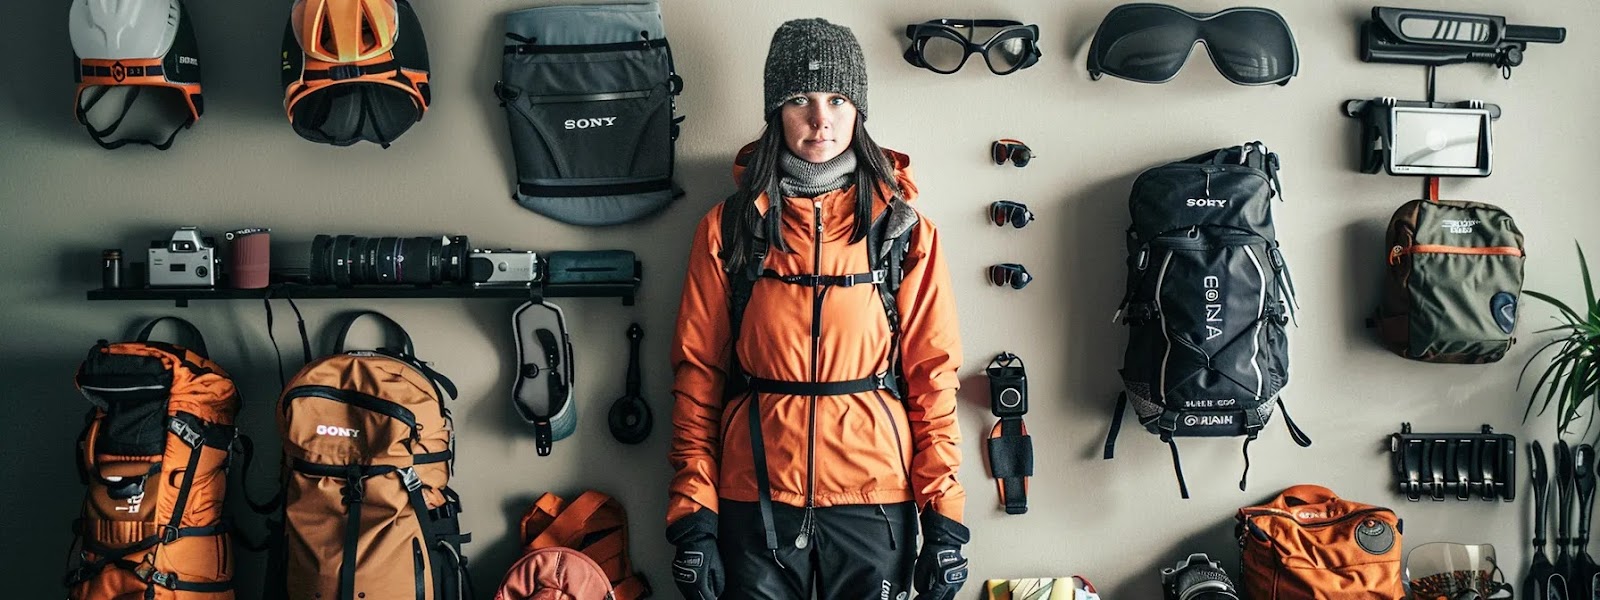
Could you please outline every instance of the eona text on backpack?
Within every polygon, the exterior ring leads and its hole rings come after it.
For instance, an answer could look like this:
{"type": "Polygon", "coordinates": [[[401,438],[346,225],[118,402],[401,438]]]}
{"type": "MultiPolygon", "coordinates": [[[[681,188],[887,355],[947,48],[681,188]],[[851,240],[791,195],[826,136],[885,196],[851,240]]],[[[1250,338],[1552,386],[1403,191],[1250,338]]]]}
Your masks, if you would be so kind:
{"type": "Polygon", "coordinates": [[[79,475],[88,488],[80,518],[73,523],[78,562],[65,579],[72,600],[116,600],[135,597],[168,600],[225,600],[233,598],[233,545],[222,515],[239,401],[230,375],[209,359],[199,332],[186,321],[170,317],[150,322],[132,343],[97,343],[76,374],[76,385],[92,406],[78,446],[79,475]],[[148,339],[155,324],[170,318],[196,340],[190,348],[148,339]]]}
{"type": "MultiPolygon", "coordinates": [[[[1248,447],[1271,417],[1289,376],[1285,329],[1295,310],[1292,283],[1276,238],[1271,211],[1272,198],[1283,195],[1277,174],[1280,159],[1259,142],[1214,151],[1145,171],[1135,180],[1129,202],[1133,222],[1127,233],[1128,278],[1125,296],[1114,318],[1129,326],[1130,336],[1121,373],[1125,390],[1119,397],[1103,456],[1110,460],[1126,406],[1131,405],[1142,426],[1169,445],[1182,496],[1188,498],[1175,437],[1245,437],[1245,469],[1248,474],[1248,447]]],[[[1311,441],[1284,415],[1296,443],[1307,447],[1311,441]]]]}
{"type": "Polygon", "coordinates": [[[443,397],[456,397],[452,382],[416,358],[408,335],[395,322],[377,313],[363,311],[346,320],[338,337],[339,353],[310,362],[287,383],[276,411],[283,448],[282,509],[269,569],[269,596],[298,600],[453,600],[471,596],[460,548],[471,536],[459,532],[460,498],[447,486],[453,460],[453,427],[443,397]],[[344,351],[344,339],[355,319],[369,315],[389,327],[402,341],[399,347],[370,351],[344,351]]]}
{"type": "Polygon", "coordinates": [[[1387,269],[1383,298],[1373,321],[1385,346],[1403,357],[1430,362],[1453,363],[1488,363],[1500,360],[1511,346],[1523,280],[1524,261],[1523,236],[1510,216],[1497,206],[1472,202],[1415,200],[1402,205],[1392,217],[1387,234],[1387,269]]]}

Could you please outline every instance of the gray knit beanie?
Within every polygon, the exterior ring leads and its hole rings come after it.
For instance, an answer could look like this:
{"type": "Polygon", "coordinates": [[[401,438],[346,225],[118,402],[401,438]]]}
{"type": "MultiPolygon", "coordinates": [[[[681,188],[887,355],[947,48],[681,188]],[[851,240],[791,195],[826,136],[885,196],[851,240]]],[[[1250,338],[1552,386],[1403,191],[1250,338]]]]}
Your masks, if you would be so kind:
{"type": "Polygon", "coordinates": [[[867,75],[862,49],[850,29],[819,18],[793,20],[783,23],[774,33],[766,60],[764,77],[765,99],[765,116],[781,108],[783,102],[794,95],[810,92],[834,92],[849,98],[864,119],[867,113],[867,75]]]}

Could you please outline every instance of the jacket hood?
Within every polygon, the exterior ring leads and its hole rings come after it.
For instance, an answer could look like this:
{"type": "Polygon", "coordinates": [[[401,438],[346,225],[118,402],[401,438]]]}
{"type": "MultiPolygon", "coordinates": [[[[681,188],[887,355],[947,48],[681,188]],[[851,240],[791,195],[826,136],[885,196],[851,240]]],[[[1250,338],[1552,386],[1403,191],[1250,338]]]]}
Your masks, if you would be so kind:
{"type": "MultiPolygon", "coordinates": [[[[883,149],[889,158],[895,181],[901,189],[900,200],[909,204],[918,197],[918,189],[913,177],[908,155],[887,148],[883,149]]],[[[740,149],[736,156],[732,169],[732,177],[737,187],[740,182],[755,148],[755,142],[751,142],[740,149]]],[[[756,201],[757,208],[764,213],[770,204],[769,200],[764,192],[756,201]]],[[[885,204],[889,198],[889,189],[879,189],[878,199],[885,204]]],[[[843,189],[853,189],[853,185],[843,189]]]]}

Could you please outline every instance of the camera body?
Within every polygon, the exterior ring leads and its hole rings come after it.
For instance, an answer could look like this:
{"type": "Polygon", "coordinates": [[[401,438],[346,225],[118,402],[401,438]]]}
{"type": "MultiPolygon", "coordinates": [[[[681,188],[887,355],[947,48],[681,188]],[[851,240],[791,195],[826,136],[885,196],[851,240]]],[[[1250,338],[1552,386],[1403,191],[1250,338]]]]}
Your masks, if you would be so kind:
{"type": "Polygon", "coordinates": [[[1028,411],[1027,377],[1022,361],[1011,353],[1003,352],[994,359],[986,369],[991,393],[991,411],[997,418],[1023,417],[1028,411]]]}
{"type": "Polygon", "coordinates": [[[189,287],[200,288],[215,287],[217,269],[220,262],[217,253],[215,239],[201,236],[200,230],[193,226],[182,226],[171,235],[169,239],[152,241],[147,256],[147,282],[150,287],[189,287]]]}
{"type": "Polygon", "coordinates": [[[1212,561],[1205,553],[1196,553],[1179,562],[1174,568],[1166,568],[1162,570],[1162,586],[1165,600],[1239,600],[1238,592],[1227,575],[1216,561],[1212,561]]]}
{"type": "Polygon", "coordinates": [[[474,249],[470,252],[467,262],[467,280],[478,286],[523,286],[544,279],[538,254],[533,251],[526,251],[506,249],[491,250],[483,249],[474,249]]]}

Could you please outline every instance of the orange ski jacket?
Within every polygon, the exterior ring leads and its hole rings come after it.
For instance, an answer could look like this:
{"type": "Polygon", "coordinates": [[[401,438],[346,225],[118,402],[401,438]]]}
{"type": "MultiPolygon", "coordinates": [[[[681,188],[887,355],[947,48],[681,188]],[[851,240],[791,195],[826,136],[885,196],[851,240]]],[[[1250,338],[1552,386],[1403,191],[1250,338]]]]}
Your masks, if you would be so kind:
{"type": "MultiPolygon", "coordinates": [[[[960,522],[966,496],[957,478],[960,435],[956,416],[960,343],[954,295],[938,232],[927,218],[919,218],[911,235],[899,300],[904,401],[881,390],[838,396],[759,395],[760,419],[773,501],[799,507],[914,502],[960,522]]],[[[723,270],[720,203],[701,220],[693,238],[671,359],[675,373],[672,445],[669,457],[675,475],[670,487],[668,524],[705,507],[717,512],[719,498],[755,503],[758,491],[744,396],[725,403],[723,389],[730,365],[729,275],[723,270]]],[[[799,382],[848,381],[882,373],[889,367],[891,333],[883,304],[872,284],[825,288],[825,292],[764,277],[756,281],[737,342],[741,367],[752,377],[799,382]]],[[[864,240],[853,244],[855,189],[854,184],[813,198],[784,198],[781,234],[795,252],[770,249],[764,267],[782,275],[846,275],[870,271],[864,240]]],[[[907,156],[890,151],[896,178],[906,203],[917,196],[907,156]]],[[[751,147],[744,148],[735,163],[734,176],[737,181],[751,147]]],[[[764,194],[756,202],[763,215],[772,204],[764,194]]],[[[880,200],[873,212],[875,217],[889,206],[880,200]]]]}

